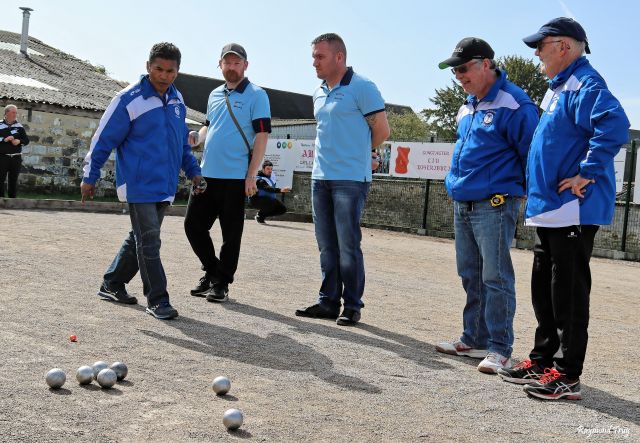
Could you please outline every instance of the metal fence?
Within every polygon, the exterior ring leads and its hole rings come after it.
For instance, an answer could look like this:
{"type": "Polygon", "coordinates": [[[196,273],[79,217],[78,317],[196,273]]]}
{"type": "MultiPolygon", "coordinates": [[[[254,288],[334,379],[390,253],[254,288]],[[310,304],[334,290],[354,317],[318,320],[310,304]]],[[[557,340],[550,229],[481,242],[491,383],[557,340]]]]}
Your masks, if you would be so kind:
{"type": "MultiPolygon", "coordinates": [[[[445,189],[443,181],[374,176],[373,181],[363,214],[363,224],[366,225],[418,233],[431,236],[450,238],[454,237],[453,218],[453,204],[445,189]]],[[[640,261],[640,206],[632,202],[635,173],[636,144],[635,140],[628,148],[627,166],[625,171],[623,192],[618,195],[613,221],[611,225],[601,227],[595,239],[595,255],[629,259],[640,261]]],[[[285,198],[290,211],[304,213],[311,213],[310,191],[310,173],[295,173],[294,178],[294,192],[285,198]]],[[[524,226],[523,207],[520,212],[515,244],[521,248],[532,248],[536,234],[534,228],[524,226]]]]}

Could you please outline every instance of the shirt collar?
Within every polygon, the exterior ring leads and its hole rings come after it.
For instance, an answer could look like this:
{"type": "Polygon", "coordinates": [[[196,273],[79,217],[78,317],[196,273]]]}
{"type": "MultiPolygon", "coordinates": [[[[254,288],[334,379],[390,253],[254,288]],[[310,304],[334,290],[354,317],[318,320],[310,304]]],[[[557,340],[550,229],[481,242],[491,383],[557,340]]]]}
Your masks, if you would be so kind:
{"type": "Polygon", "coordinates": [[[229,91],[227,92],[235,91],[241,94],[242,94],[250,83],[249,79],[246,76],[236,87],[236,88],[229,90],[225,82],[224,86],[224,90],[229,91]]]}
{"type": "MultiPolygon", "coordinates": [[[[339,83],[340,86],[345,86],[349,85],[352,79],[354,72],[352,67],[347,67],[347,70],[343,76],[339,83]]],[[[328,89],[328,84],[327,86],[326,80],[324,80],[321,85],[324,88],[328,89]]]]}
{"type": "Polygon", "coordinates": [[[555,90],[559,86],[565,83],[571,76],[577,68],[589,62],[585,56],[581,56],[560,72],[552,79],[548,81],[550,89],[555,90]]]}

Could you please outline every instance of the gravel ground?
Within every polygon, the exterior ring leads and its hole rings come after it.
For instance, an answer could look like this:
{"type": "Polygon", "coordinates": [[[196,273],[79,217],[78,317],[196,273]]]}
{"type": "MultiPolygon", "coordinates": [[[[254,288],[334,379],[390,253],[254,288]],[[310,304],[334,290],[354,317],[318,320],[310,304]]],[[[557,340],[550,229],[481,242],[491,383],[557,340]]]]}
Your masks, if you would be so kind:
{"type": "MultiPolygon", "coordinates": [[[[181,217],[167,216],[164,223],[162,253],[172,302],[181,314],[177,321],[161,322],[145,314],[142,306],[127,307],[99,300],[96,294],[103,274],[130,227],[127,215],[73,212],[0,210],[2,230],[0,261],[0,441],[207,441],[214,440],[371,442],[418,441],[555,441],[640,440],[639,360],[628,344],[640,335],[638,297],[640,263],[593,259],[590,341],[583,377],[583,401],[544,402],[527,398],[521,388],[475,370],[476,360],[435,353],[434,342],[459,336],[464,296],[455,268],[454,246],[451,241],[364,228],[363,245],[367,270],[366,308],[358,328],[343,328],[330,321],[295,318],[294,310],[314,302],[321,277],[312,224],[273,221],[266,227],[247,220],[238,273],[227,304],[212,304],[188,294],[202,273],[184,235],[181,217]],[[99,360],[126,362],[130,376],[110,390],[79,386],[75,380],[75,368],[99,360]],[[229,432],[222,426],[222,413],[230,407],[243,409],[246,421],[239,431],[229,432]],[[67,372],[67,382],[61,390],[50,390],[43,379],[46,371],[58,366],[67,372]],[[217,375],[227,375],[233,383],[229,395],[216,398],[209,385],[217,375]],[[75,344],[68,339],[72,333],[79,337],[75,344]]],[[[527,356],[535,326],[529,295],[531,251],[513,250],[518,296],[514,357],[527,356]]],[[[128,290],[143,299],[140,279],[136,276],[128,290]]],[[[215,245],[220,245],[218,225],[214,229],[215,245]]]]}

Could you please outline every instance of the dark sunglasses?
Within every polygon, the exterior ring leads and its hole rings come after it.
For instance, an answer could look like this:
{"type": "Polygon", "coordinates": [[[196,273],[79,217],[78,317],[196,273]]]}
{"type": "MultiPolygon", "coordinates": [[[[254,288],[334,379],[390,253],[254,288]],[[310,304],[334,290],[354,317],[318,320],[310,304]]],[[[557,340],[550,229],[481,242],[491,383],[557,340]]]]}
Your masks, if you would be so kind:
{"type": "MultiPolygon", "coordinates": [[[[470,68],[473,64],[471,65],[465,64],[463,65],[451,68],[451,72],[455,75],[458,73],[463,74],[467,73],[470,68]]],[[[478,60],[474,60],[474,64],[483,60],[479,59],[476,59],[478,60]]]]}

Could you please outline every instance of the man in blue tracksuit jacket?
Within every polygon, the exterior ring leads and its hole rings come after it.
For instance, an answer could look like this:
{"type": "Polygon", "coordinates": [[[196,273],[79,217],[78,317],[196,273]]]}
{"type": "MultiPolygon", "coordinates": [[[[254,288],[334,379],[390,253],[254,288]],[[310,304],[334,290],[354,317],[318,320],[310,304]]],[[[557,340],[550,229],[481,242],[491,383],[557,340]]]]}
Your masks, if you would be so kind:
{"type": "Polygon", "coordinates": [[[538,116],[536,107],[524,91],[507,80],[505,71],[496,70],[493,51],[487,42],[479,38],[469,37],[459,42],[451,57],[438,65],[441,69],[451,67],[457,79],[469,96],[458,112],[457,140],[452,159],[452,165],[445,181],[446,190],[454,201],[454,218],[457,267],[467,298],[463,314],[463,332],[460,338],[437,344],[436,351],[482,359],[477,370],[494,375],[498,369],[511,366],[510,360],[514,338],[513,321],[516,303],[515,294],[515,277],[510,255],[510,247],[514,237],[520,202],[525,193],[525,166],[528,149],[538,116]]]}
{"type": "Polygon", "coordinates": [[[562,17],[549,21],[538,32],[522,40],[529,46],[535,48],[544,72],[550,79],[550,87],[541,105],[543,112],[532,141],[527,167],[527,188],[526,225],[535,226],[537,235],[532,275],[532,301],[538,324],[535,335],[535,343],[529,358],[513,369],[499,372],[506,381],[526,384],[525,391],[530,395],[544,399],[581,399],[579,380],[586,352],[591,280],[589,262],[598,225],[611,224],[615,206],[615,179],[613,159],[628,138],[629,122],[618,100],[612,95],[603,79],[582,54],[590,52],[586,34],[581,25],[572,19],[562,17]]]}
{"type": "MultiPolygon", "coordinates": [[[[120,200],[128,202],[132,229],[106,273],[98,294],[101,298],[127,304],[135,304],[138,300],[127,293],[125,286],[139,270],[148,307],[146,312],[159,319],[175,318],[179,313],[170,305],[165,273],[160,258],[160,230],[166,207],[173,201],[177,187],[179,171],[183,169],[196,186],[202,180],[200,168],[187,141],[188,131],[185,121],[186,107],[181,95],[173,85],[179,69],[181,54],[177,47],[169,43],[157,43],[151,50],[147,66],[148,74],[116,95],[104,114],[92,141],[90,150],[85,159],[84,174],[81,189],[83,201],[94,194],[96,181],[100,178],[100,170],[112,151],[116,148],[116,177],[117,193],[120,200]]],[[[194,192],[201,192],[200,188],[194,186],[194,192]]]]}

